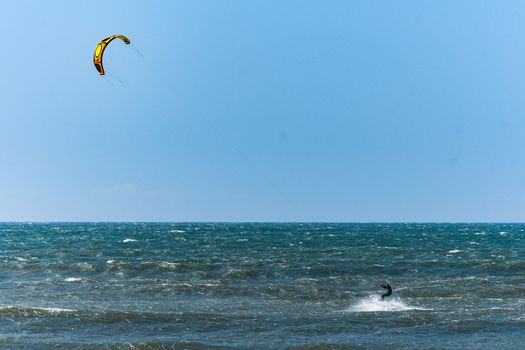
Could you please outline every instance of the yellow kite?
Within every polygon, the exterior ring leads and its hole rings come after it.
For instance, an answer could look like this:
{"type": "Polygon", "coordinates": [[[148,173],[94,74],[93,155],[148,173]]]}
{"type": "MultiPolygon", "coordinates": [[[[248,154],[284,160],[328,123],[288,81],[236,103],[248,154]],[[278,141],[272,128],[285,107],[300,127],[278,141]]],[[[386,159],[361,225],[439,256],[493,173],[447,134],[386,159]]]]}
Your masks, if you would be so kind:
{"type": "Polygon", "coordinates": [[[106,47],[111,41],[117,38],[121,39],[125,44],[130,44],[130,40],[126,37],[125,36],[120,34],[116,34],[108,37],[104,39],[99,43],[97,45],[95,49],[93,61],[96,68],[100,75],[104,75],[104,70],[102,62],[103,54],[106,47]]]}

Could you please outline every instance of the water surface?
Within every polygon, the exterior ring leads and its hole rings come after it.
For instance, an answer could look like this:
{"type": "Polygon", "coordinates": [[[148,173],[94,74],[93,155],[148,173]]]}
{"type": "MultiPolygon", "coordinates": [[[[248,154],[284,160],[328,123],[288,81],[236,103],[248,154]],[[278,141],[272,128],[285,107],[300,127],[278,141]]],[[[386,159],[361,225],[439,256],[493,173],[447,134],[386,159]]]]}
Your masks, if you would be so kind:
{"type": "Polygon", "coordinates": [[[413,349],[520,348],[525,341],[525,225],[517,224],[273,224],[60,223],[6,223],[0,225],[0,346],[10,349],[368,349],[389,347],[413,349]],[[376,283],[388,279],[394,290],[393,296],[383,302],[377,300],[382,291],[376,283]]]}

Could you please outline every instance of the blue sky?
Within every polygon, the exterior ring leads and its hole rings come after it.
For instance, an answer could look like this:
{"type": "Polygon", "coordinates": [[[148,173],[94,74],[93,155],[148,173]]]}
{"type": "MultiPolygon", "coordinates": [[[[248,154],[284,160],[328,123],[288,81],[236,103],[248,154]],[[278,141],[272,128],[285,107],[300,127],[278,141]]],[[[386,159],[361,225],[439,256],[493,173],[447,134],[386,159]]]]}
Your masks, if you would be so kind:
{"type": "Polygon", "coordinates": [[[0,221],[521,221],[525,220],[525,3],[519,1],[206,1],[98,2],[34,1],[0,2],[0,29],[3,34],[2,77],[0,81],[0,221]],[[132,47],[116,41],[107,48],[104,60],[107,76],[100,78],[92,64],[93,50],[100,39],[119,32],[131,38],[132,47]]]}

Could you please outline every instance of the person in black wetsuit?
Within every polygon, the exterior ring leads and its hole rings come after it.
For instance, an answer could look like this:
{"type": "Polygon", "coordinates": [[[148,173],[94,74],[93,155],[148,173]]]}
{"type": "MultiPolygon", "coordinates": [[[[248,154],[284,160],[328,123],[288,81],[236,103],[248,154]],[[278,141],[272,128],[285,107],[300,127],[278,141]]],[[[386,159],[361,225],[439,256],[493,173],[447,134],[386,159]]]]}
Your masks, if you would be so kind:
{"type": "Polygon", "coordinates": [[[379,286],[387,290],[386,293],[381,296],[381,301],[383,301],[385,297],[391,296],[392,292],[392,289],[389,283],[383,283],[379,286]]]}

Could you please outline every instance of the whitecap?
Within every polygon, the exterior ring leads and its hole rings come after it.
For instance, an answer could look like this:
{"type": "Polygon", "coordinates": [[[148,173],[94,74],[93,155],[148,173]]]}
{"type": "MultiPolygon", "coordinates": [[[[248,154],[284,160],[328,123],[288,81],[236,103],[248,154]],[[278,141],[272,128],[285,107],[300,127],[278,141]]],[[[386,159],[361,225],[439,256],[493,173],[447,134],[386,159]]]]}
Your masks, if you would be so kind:
{"type": "Polygon", "coordinates": [[[138,240],[130,238],[127,238],[122,241],[124,243],[131,242],[135,242],[138,240]]]}
{"type": "Polygon", "coordinates": [[[76,263],[71,266],[73,266],[77,268],[82,271],[93,271],[95,270],[95,266],[91,264],[84,262],[80,262],[82,263],[76,263]]]}
{"type": "Polygon", "coordinates": [[[221,284],[215,283],[207,283],[203,284],[203,286],[210,287],[216,287],[220,285],[221,284]]]}
{"type": "Polygon", "coordinates": [[[452,253],[452,254],[461,252],[463,250],[454,249],[456,250],[452,250],[448,251],[448,253],[452,253]]]}
{"type": "Polygon", "coordinates": [[[31,309],[45,311],[53,313],[61,313],[70,312],[74,312],[77,310],[62,308],[53,308],[39,307],[35,307],[31,309]]]}
{"type": "Polygon", "coordinates": [[[169,232],[174,233],[184,233],[187,231],[183,230],[173,229],[174,230],[170,230],[169,232]]]}
{"type": "Polygon", "coordinates": [[[161,262],[160,266],[163,268],[170,269],[177,269],[180,265],[180,263],[166,262],[161,262]]]}
{"type": "Polygon", "coordinates": [[[66,282],[81,282],[85,281],[85,279],[78,277],[70,277],[63,280],[66,282]]]}
{"type": "Polygon", "coordinates": [[[16,305],[9,305],[3,306],[4,305],[0,306],[0,310],[18,310],[25,311],[48,312],[53,314],[64,313],[76,312],[77,310],[63,308],[37,307],[20,306],[16,305]]]}

